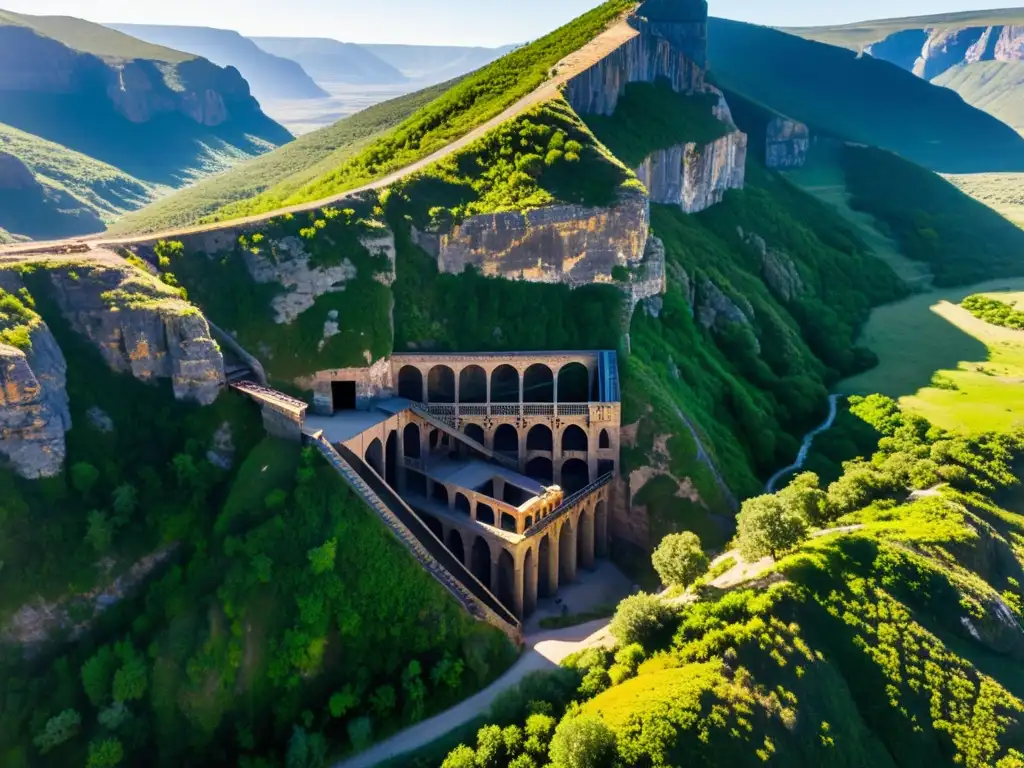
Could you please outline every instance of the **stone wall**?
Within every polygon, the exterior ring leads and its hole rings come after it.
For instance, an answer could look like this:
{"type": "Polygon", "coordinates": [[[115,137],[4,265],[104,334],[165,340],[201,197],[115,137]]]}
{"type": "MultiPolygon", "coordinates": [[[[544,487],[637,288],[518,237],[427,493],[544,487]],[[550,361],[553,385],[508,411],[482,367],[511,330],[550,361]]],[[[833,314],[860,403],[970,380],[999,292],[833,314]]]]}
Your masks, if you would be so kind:
{"type": "Polygon", "coordinates": [[[803,167],[806,162],[807,156],[810,146],[810,132],[808,126],[800,122],[780,116],[768,123],[766,130],[766,164],[769,169],[790,169],[803,167]]]}
{"type": "Polygon", "coordinates": [[[25,351],[0,344],[0,455],[20,476],[31,479],[55,476],[61,471],[66,454],[65,433],[72,427],[66,390],[66,361],[48,327],[41,323],[31,333],[31,348],[25,351]]]}
{"type": "Polygon", "coordinates": [[[655,152],[636,170],[637,176],[648,188],[651,201],[662,204],[677,205],[686,213],[696,213],[722,201],[726,192],[731,189],[743,189],[748,143],[746,133],[734,131],[709,144],[699,145],[691,142],[655,152]]]}
{"type": "Polygon", "coordinates": [[[613,282],[612,270],[617,267],[635,267],[643,262],[650,225],[649,202],[643,193],[630,192],[622,195],[616,205],[609,208],[595,208],[576,205],[558,205],[527,211],[484,215],[471,217],[444,234],[415,232],[416,241],[429,253],[436,255],[440,271],[459,275],[470,265],[486,275],[548,283],[565,283],[573,286],[613,282]]]}
{"type": "Polygon", "coordinates": [[[391,359],[384,358],[364,368],[332,369],[318,372],[315,376],[298,380],[296,383],[301,389],[314,391],[313,411],[319,414],[329,415],[334,412],[332,387],[332,382],[356,382],[357,407],[362,408],[366,407],[374,400],[385,398],[394,394],[395,387],[391,359]]]}

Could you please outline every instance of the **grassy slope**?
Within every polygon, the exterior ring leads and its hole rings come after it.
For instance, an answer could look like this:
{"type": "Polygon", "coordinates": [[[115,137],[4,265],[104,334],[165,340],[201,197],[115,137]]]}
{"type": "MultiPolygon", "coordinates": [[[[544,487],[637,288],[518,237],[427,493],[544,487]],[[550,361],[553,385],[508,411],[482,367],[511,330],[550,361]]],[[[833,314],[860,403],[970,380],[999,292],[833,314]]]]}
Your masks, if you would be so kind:
{"type": "Polygon", "coordinates": [[[196,59],[195,55],[148,43],[109,28],[80,19],[66,16],[36,16],[9,12],[0,10],[0,23],[28,27],[40,34],[58,41],[75,50],[95,55],[108,60],[121,60],[144,59],[175,64],[196,59]]]}
{"type": "Polygon", "coordinates": [[[935,84],[954,90],[968,103],[992,115],[1024,135],[1024,62],[983,61],[951,68],[931,81],[935,84]]]}
{"type": "Polygon", "coordinates": [[[935,170],[954,173],[1024,170],[1024,138],[1007,126],[965,103],[953,92],[930,84],[891,64],[773,30],[737,22],[713,19],[709,30],[709,56],[714,77],[723,86],[808,124],[818,133],[896,151],[910,159],[935,170]]]}
{"type": "Polygon", "coordinates": [[[217,218],[230,218],[273,210],[282,204],[294,204],[323,198],[364,184],[410,164],[442,148],[500,113],[540,85],[549,77],[550,69],[563,58],[579,49],[636,4],[630,0],[609,0],[604,4],[535,42],[516,50],[499,60],[470,75],[439,99],[420,110],[357,155],[283,199],[268,194],[227,207],[217,218]]]}
{"type": "Polygon", "coordinates": [[[227,205],[263,193],[273,197],[285,198],[314,178],[343,162],[360,150],[375,137],[398,124],[410,115],[446,92],[453,84],[446,83],[376,105],[327,127],[303,136],[272,152],[231,169],[215,177],[195,184],[120,220],[109,229],[114,234],[138,234],[189,225],[227,205]]]}
{"type": "Polygon", "coordinates": [[[945,178],[966,194],[983,203],[1019,226],[1024,227],[1024,174],[1005,173],[1007,174],[979,174],[953,175],[945,178]]]}
{"type": "Polygon", "coordinates": [[[956,29],[968,27],[982,27],[994,25],[1019,24],[1024,20],[1024,10],[1019,9],[984,10],[872,21],[825,27],[810,27],[790,28],[782,30],[809,39],[857,50],[901,31],[929,28],[940,29],[956,29]]]}

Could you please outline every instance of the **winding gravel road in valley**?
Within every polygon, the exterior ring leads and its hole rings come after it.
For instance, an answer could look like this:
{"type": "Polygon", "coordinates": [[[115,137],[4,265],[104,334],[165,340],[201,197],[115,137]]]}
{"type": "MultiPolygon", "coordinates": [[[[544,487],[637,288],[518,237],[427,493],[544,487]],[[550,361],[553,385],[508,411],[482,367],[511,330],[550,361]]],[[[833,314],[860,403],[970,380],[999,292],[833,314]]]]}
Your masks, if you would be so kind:
{"type": "Polygon", "coordinates": [[[319,200],[277,209],[270,212],[223,222],[197,225],[154,233],[121,237],[107,237],[102,234],[51,241],[42,241],[0,246],[0,258],[6,254],[33,254],[81,243],[94,247],[101,246],[120,246],[163,239],[172,239],[186,235],[257,224],[284,214],[306,213],[370,191],[383,189],[459,151],[499,126],[534,106],[551,100],[559,96],[561,87],[639,34],[624,18],[584,46],[561,61],[552,69],[552,76],[537,88],[495,117],[475,128],[464,136],[432,154],[414,163],[369,184],[319,200]]]}

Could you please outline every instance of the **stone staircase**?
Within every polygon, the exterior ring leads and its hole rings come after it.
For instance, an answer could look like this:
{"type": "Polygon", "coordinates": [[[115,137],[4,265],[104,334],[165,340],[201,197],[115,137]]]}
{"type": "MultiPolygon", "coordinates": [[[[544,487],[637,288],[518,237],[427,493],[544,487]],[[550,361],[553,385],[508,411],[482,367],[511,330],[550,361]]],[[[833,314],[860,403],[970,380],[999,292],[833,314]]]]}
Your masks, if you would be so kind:
{"type": "Polygon", "coordinates": [[[346,482],[380,518],[392,533],[421,564],[430,575],[443,586],[477,619],[486,621],[501,630],[517,645],[522,643],[522,629],[519,621],[445,546],[408,506],[386,484],[373,470],[348,449],[335,447],[319,433],[307,434],[304,438],[319,451],[346,482]]]}
{"type": "Polygon", "coordinates": [[[457,425],[443,418],[430,413],[426,408],[418,404],[413,404],[410,409],[416,416],[445,433],[469,446],[504,466],[517,472],[519,471],[519,464],[508,457],[487,448],[482,444],[457,429],[457,425]]]}

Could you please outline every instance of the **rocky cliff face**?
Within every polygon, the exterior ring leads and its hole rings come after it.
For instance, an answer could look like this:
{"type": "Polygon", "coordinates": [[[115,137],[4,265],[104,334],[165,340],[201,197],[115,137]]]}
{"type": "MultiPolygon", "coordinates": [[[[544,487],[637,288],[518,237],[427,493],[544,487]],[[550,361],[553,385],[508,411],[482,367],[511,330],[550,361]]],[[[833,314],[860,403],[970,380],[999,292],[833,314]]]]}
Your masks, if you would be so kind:
{"type": "Polygon", "coordinates": [[[638,267],[643,261],[647,245],[650,222],[649,201],[642,193],[630,192],[622,195],[617,205],[607,208],[593,208],[576,205],[551,206],[530,211],[493,214],[470,217],[446,233],[416,233],[417,242],[429,253],[436,256],[440,271],[456,274],[462,273],[467,266],[473,266],[485,275],[548,283],[564,283],[574,286],[615,281],[612,272],[617,267],[638,267]]]}
{"type": "Polygon", "coordinates": [[[709,144],[703,145],[688,143],[654,153],[636,170],[637,176],[648,188],[652,202],[680,206],[685,212],[696,213],[722,201],[727,190],[743,188],[748,142],[746,134],[734,131],[709,144]]]}
{"type": "Polygon", "coordinates": [[[259,114],[259,105],[251,96],[248,84],[234,68],[222,68],[200,58],[173,64],[146,60],[108,60],[76,51],[55,40],[45,37],[26,27],[6,25],[0,27],[0,93],[14,95],[20,93],[70,95],[90,93],[107,99],[122,116],[135,123],[145,123],[162,114],[178,113],[206,127],[216,127],[230,120],[259,114]]]}
{"type": "Polygon", "coordinates": [[[66,386],[66,362],[54,338],[45,324],[38,324],[31,333],[31,348],[24,350],[0,344],[0,457],[21,476],[32,479],[55,476],[61,471],[66,453],[64,436],[71,424],[66,386]]]}
{"type": "Polygon", "coordinates": [[[773,169],[790,169],[803,167],[806,162],[807,156],[810,146],[810,132],[808,126],[800,122],[780,116],[768,123],[766,130],[766,166],[773,169]]]}
{"type": "Polygon", "coordinates": [[[983,61],[1024,61],[1024,26],[1007,25],[998,26],[907,30],[892,35],[865,48],[866,53],[912,71],[919,76],[931,80],[955,66],[983,61]]]}
{"type": "Polygon", "coordinates": [[[112,369],[129,373],[143,381],[165,378],[171,380],[175,397],[180,400],[192,400],[206,406],[215,401],[225,383],[224,361],[219,348],[211,337],[209,325],[200,312],[179,297],[175,292],[139,270],[91,265],[76,268],[64,267],[50,269],[50,276],[56,301],[74,329],[94,343],[112,369]]]}

